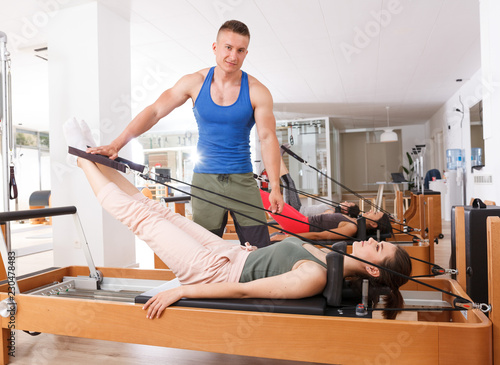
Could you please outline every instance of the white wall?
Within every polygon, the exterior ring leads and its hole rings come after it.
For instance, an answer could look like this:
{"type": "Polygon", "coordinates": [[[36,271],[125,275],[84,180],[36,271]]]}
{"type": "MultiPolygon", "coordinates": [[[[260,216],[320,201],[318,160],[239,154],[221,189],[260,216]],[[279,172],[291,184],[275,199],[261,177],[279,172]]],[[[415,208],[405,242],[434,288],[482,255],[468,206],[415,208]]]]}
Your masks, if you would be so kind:
{"type": "MultiPolygon", "coordinates": [[[[479,70],[434,114],[428,123],[428,127],[432,135],[442,131],[444,138],[444,150],[451,149],[463,149],[465,153],[465,165],[466,187],[465,204],[469,202],[471,198],[479,197],[485,200],[498,200],[497,190],[495,184],[489,185],[482,185],[474,184],[473,179],[474,174],[500,174],[498,160],[492,147],[494,144],[493,135],[488,139],[485,140],[485,149],[484,153],[487,159],[485,167],[480,171],[471,172],[471,144],[470,121],[469,109],[489,94],[490,90],[494,89],[494,84],[483,80],[481,70],[479,70]],[[456,111],[456,109],[461,109],[463,113],[456,111]]],[[[440,157],[446,161],[446,155],[440,157]]],[[[485,113],[484,118],[488,118],[485,113]]]]}
{"type": "Polygon", "coordinates": [[[484,200],[492,200],[499,204],[500,194],[498,190],[498,181],[500,181],[500,164],[497,159],[500,154],[500,82],[500,70],[498,66],[500,62],[500,25],[497,20],[500,15],[500,2],[491,0],[482,0],[480,4],[481,30],[481,69],[476,72],[473,77],[464,84],[432,117],[427,124],[431,134],[442,132],[444,137],[444,150],[454,148],[461,148],[465,149],[466,175],[466,204],[473,198],[480,198],[484,200]],[[485,167],[480,171],[471,172],[471,163],[470,122],[469,109],[483,99],[483,137],[485,141],[484,161],[485,167]],[[492,177],[492,184],[473,184],[474,175],[488,175],[492,177]],[[454,110],[458,108],[463,111],[463,114],[454,110]]]}
{"type": "MultiPolygon", "coordinates": [[[[75,117],[87,121],[98,143],[108,144],[130,121],[130,113],[120,111],[115,108],[118,101],[126,99],[130,94],[130,54],[129,23],[97,2],[93,2],[61,10],[53,19],[49,28],[49,49],[51,50],[49,68],[49,99],[52,200],[53,206],[73,205],[77,207],[96,266],[123,267],[135,264],[135,252],[134,235],[124,226],[101,208],[81,170],[66,163],[67,147],[62,131],[62,125],[68,118],[75,117]]],[[[85,263],[84,256],[75,241],[75,231],[70,217],[64,216],[53,219],[54,255],[54,265],[61,266],[85,263]]],[[[129,147],[121,151],[125,158],[129,157],[129,147]]]]}

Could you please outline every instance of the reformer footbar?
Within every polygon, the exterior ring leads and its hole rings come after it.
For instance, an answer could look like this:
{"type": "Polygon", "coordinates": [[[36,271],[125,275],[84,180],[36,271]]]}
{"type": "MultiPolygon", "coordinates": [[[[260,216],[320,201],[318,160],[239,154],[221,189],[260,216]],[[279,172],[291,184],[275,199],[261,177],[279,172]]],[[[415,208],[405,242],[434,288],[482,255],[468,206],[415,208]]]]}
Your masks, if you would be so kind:
{"type": "Polygon", "coordinates": [[[97,154],[91,154],[73,147],[69,146],[68,149],[68,153],[91,161],[97,163],[110,167],[124,173],[127,173],[131,170],[141,173],[145,173],[147,169],[146,166],[138,164],[126,159],[119,157],[113,160],[106,156],[101,155],[97,154]]]}
{"type": "MultiPolygon", "coordinates": [[[[346,256],[401,277],[440,292],[454,297],[453,305],[455,306],[454,310],[467,309],[478,309],[484,312],[488,312],[491,308],[488,304],[482,303],[475,303],[457,294],[450,292],[403,274],[352,255],[346,253],[339,249],[332,247],[304,238],[297,234],[290,232],[286,233],[297,237],[308,243],[315,245],[317,244],[341,255],[346,256]]],[[[121,164],[125,165],[118,170],[123,171],[137,171],[142,178],[153,181],[162,185],[169,186],[175,190],[186,192],[150,177],[145,172],[147,168],[122,158],[118,161],[112,160],[105,156],[88,154],[80,150],[70,147],[69,153],[74,154],[78,153],[78,156],[104,165],[110,167],[114,168],[115,164],[121,164]],[[129,163],[133,164],[135,167],[134,169],[130,168],[129,163]],[[99,162],[93,160],[98,156],[99,162]]],[[[168,176],[162,176],[167,182],[174,181],[182,183],[190,186],[194,186],[168,176]]],[[[201,198],[189,193],[186,193],[192,196],[220,207],[220,205],[206,199],[201,198]]],[[[262,210],[262,208],[253,205],[230,197],[225,197],[245,204],[262,210]]],[[[257,219],[238,212],[235,212],[241,215],[263,224],[267,224],[267,222],[261,222],[257,219]]],[[[336,302],[336,294],[329,293],[329,297],[332,302],[336,302]]],[[[218,195],[222,195],[197,186],[196,188],[218,195]]],[[[333,282],[332,287],[339,289],[333,282]]],[[[336,277],[334,272],[330,277],[336,277]]],[[[413,308],[413,310],[418,310],[418,308],[413,308]]],[[[353,239],[351,236],[347,238],[353,239]]],[[[440,308],[435,310],[442,310],[440,308]]],[[[286,217],[290,219],[294,218],[286,217]]]]}
{"type": "MultiPolygon", "coordinates": [[[[4,224],[8,222],[25,219],[51,216],[72,215],[74,219],[75,225],[84,253],[90,273],[88,277],[83,277],[73,278],[72,281],[65,284],[65,289],[74,288],[88,290],[99,290],[103,279],[102,273],[95,267],[85,235],[75,206],[68,206],[66,207],[48,208],[24,211],[0,212],[0,223],[4,224]]],[[[9,276],[9,282],[13,296],[1,302],[0,306],[9,308],[12,313],[17,313],[17,305],[14,296],[21,293],[18,285],[16,276],[9,276]]],[[[0,236],[0,254],[2,258],[11,257],[7,251],[6,243],[2,234],[0,236]]],[[[3,261],[6,272],[9,272],[9,265],[11,265],[5,258],[3,261]]],[[[44,287],[43,292],[50,293],[54,288],[44,287]]],[[[1,312],[0,315],[5,316],[6,312],[1,312]]],[[[36,335],[36,332],[29,334],[36,335]]]]}

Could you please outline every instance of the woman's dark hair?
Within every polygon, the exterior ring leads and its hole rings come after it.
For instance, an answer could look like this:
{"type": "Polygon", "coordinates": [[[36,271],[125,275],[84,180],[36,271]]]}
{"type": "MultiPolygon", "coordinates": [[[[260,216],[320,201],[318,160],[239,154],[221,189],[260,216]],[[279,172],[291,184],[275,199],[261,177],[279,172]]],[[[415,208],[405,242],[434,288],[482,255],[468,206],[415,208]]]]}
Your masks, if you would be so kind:
{"type": "Polygon", "coordinates": [[[217,38],[221,32],[227,30],[246,37],[250,38],[250,33],[248,27],[243,23],[237,20],[228,20],[220,27],[218,32],[217,34],[217,38]]]}
{"type": "MultiPolygon", "coordinates": [[[[395,274],[383,269],[379,269],[380,275],[377,277],[373,277],[369,278],[371,285],[378,286],[385,286],[390,289],[390,293],[385,298],[385,308],[402,308],[404,301],[400,292],[399,288],[409,280],[405,277],[395,274]]],[[[395,245],[396,249],[393,257],[386,259],[379,265],[383,267],[404,275],[408,277],[411,273],[412,267],[411,259],[408,253],[402,248],[395,245]]],[[[387,319],[394,319],[400,311],[390,310],[383,310],[383,317],[387,319]]]]}
{"type": "Polygon", "coordinates": [[[388,214],[384,213],[381,218],[377,221],[377,228],[367,229],[367,235],[370,236],[375,236],[377,232],[379,229],[381,234],[385,234],[389,233],[392,237],[393,232],[392,227],[391,220],[388,214]]]}
{"type": "MultiPolygon", "coordinates": [[[[378,265],[384,268],[379,269],[379,277],[374,277],[367,274],[358,275],[348,283],[356,294],[361,295],[362,282],[364,278],[369,280],[369,299],[374,306],[378,303],[380,294],[385,297],[385,309],[398,308],[403,308],[404,301],[399,289],[403,285],[409,280],[399,275],[395,274],[383,269],[386,268],[395,272],[408,276],[411,274],[412,266],[411,259],[408,253],[398,245],[396,249],[393,257],[385,259],[378,265]]],[[[386,319],[394,319],[400,311],[394,310],[383,310],[383,317],[386,319]]]]}

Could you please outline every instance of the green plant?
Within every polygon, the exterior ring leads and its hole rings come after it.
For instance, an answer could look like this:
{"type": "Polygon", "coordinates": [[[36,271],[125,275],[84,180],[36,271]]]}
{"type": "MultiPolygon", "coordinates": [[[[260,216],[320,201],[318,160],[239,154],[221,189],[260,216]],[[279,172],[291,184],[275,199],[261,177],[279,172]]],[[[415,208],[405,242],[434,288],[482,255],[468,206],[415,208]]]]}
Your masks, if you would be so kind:
{"type": "Polygon", "coordinates": [[[408,182],[408,189],[410,190],[414,187],[414,183],[413,180],[415,171],[414,170],[414,165],[413,160],[411,156],[407,151],[406,154],[408,162],[408,167],[403,166],[401,167],[405,176],[405,177],[408,182]]]}

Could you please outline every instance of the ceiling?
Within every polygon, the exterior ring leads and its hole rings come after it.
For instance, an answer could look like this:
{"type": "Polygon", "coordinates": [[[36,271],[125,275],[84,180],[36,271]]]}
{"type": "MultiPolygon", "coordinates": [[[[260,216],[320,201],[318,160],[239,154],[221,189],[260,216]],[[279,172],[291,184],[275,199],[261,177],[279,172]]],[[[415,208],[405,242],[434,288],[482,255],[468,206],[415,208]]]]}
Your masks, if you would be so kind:
{"type": "MultiPolygon", "coordinates": [[[[135,108],[142,108],[183,75],[214,64],[211,46],[218,28],[226,19],[238,19],[248,24],[251,34],[249,50],[243,69],[263,82],[271,91],[275,104],[274,111],[277,119],[288,119],[331,116],[339,129],[387,127],[387,105],[392,126],[423,124],[463,85],[457,79],[465,81],[480,69],[479,0],[187,0],[97,0],[130,21],[132,54],[133,83],[147,67],[160,67],[164,76],[163,85],[147,100],[138,100],[135,108]]],[[[60,0],[0,0],[0,30],[8,33],[13,62],[19,70],[17,80],[33,84],[46,70],[46,61],[26,51],[47,44],[45,22],[68,2],[60,0]],[[24,35],[21,42],[16,35],[24,35]],[[29,23],[39,26],[30,28],[29,23]]],[[[24,117],[23,125],[29,125],[31,117],[24,117]]],[[[84,3],[92,0],[80,0],[69,3],[84,3]]],[[[32,90],[25,90],[28,96],[32,90]]]]}

